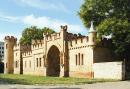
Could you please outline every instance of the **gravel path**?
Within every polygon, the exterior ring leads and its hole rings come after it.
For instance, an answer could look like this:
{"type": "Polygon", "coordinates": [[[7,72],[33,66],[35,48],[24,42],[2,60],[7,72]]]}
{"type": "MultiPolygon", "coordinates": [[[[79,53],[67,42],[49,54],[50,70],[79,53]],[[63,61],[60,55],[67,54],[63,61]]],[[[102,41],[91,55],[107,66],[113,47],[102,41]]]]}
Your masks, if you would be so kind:
{"type": "Polygon", "coordinates": [[[34,85],[36,86],[32,85],[12,85],[4,84],[0,84],[0,89],[130,89],[130,81],[122,81],[120,82],[113,82],[101,83],[91,84],[77,85],[66,85],[68,86],[63,85],[59,85],[53,86],[54,85],[50,86],[51,85],[47,86],[47,85],[42,86],[34,85]]]}

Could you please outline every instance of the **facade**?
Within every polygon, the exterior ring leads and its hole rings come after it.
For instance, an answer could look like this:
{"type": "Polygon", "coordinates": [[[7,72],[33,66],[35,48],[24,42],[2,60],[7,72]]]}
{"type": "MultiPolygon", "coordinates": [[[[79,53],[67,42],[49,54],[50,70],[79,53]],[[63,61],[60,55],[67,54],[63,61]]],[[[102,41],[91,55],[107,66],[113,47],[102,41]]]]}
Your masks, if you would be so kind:
{"type": "MultiPolygon", "coordinates": [[[[111,41],[106,39],[104,39],[100,42],[96,42],[97,33],[95,29],[94,31],[93,24],[91,24],[91,26],[87,36],[78,35],[70,33],[67,32],[67,26],[61,26],[61,29],[59,33],[54,33],[50,35],[46,34],[43,34],[43,39],[41,40],[32,40],[32,45],[30,46],[18,44],[16,44],[16,38],[7,36],[5,38],[5,73],[23,74],[38,75],[46,76],[50,76],[69,77],[67,76],[74,77],[94,78],[94,71],[95,73],[94,67],[94,63],[103,62],[107,61],[105,60],[113,61],[114,57],[112,52],[109,48],[111,45],[111,41]]],[[[118,78],[122,79],[122,75],[117,75],[118,73],[114,75],[119,76],[118,78]]],[[[117,69],[120,71],[116,71],[122,73],[122,69],[117,69]]],[[[99,71],[96,71],[97,74],[100,76],[99,71]]],[[[122,64],[119,66],[122,67],[122,64]]]]}
{"type": "Polygon", "coordinates": [[[4,42],[0,42],[0,61],[3,61],[4,59],[4,42]]]}

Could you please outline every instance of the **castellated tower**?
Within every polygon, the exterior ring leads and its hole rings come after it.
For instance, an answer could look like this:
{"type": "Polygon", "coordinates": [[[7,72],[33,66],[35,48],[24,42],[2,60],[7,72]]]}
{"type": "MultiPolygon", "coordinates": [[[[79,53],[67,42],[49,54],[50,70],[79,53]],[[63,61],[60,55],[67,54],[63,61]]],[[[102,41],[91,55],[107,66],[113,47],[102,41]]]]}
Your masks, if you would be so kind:
{"type": "Polygon", "coordinates": [[[88,35],[89,39],[88,42],[89,40],[88,45],[93,47],[94,45],[95,47],[96,43],[97,32],[94,28],[93,23],[93,21],[91,21],[91,26],[89,30],[89,34],[88,35]]]}
{"type": "Polygon", "coordinates": [[[5,68],[4,73],[11,74],[13,73],[14,67],[13,68],[14,64],[14,63],[13,59],[14,61],[13,48],[16,43],[17,39],[15,37],[11,36],[6,36],[4,40],[5,40],[5,49],[4,50],[5,54],[4,65],[5,63],[4,68],[5,68]]]}

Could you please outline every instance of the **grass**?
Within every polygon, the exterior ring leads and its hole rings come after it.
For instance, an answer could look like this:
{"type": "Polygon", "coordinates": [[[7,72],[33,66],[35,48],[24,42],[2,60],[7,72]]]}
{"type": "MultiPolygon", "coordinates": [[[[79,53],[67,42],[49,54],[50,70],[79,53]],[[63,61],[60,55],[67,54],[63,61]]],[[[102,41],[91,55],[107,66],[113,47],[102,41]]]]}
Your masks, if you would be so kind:
{"type": "Polygon", "coordinates": [[[36,85],[34,84],[41,85],[49,85],[64,84],[68,84],[66,85],[75,84],[89,84],[103,82],[112,82],[117,81],[119,80],[106,79],[108,80],[104,79],[93,79],[79,78],[75,78],[69,77],[65,78],[61,77],[63,78],[55,77],[48,77],[40,76],[24,75],[8,74],[0,74],[0,83],[7,84],[17,84],[32,85],[36,85]]]}

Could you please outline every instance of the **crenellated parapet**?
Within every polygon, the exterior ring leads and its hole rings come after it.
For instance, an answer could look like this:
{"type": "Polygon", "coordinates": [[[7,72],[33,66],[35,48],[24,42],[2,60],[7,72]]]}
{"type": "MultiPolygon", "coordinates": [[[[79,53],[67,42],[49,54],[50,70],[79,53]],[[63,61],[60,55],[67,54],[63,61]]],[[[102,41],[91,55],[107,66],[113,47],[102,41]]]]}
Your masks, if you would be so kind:
{"type": "Polygon", "coordinates": [[[61,38],[61,34],[59,33],[54,33],[50,35],[47,35],[46,37],[46,41],[50,41],[60,39],[61,38]]]}
{"type": "Polygon", "coordinates": [[[29,45],[23,45],[19,43],[17,44],[15,44],[14,47],[14,51],[19,51],[23,52],[26,51],[30,51],[31,50],[31,46],[29,45]]]}
{"type": "Polygon", "coordinates": [[[13,36],[5,36],[4,41],[8,44],[12,44],[12,45],[16,44],[17,38],[16,38],[13,36]]]}
{"type": "Polygon", "coordinates": [[[32,40],[32,45],[31,46],[32,50],[35,49],[39,49],[39,48],[43,47],[44,44],[44,40],[32,40]]]}
{"type": "Polygon", "coordinates": [[[32,56],[32,51],[27,51],[22,53],[22,57],[28,57],[32,56]]]}
{"type": "Polygon", "coordinates": [[[67,25],[63,26],[61,24],[61,31],[67,31],[68,26],[67,25]]]}
{"type": "Polygon", "coordinates": [[[88,36],[86,37],[82,37],[74,39],[68,41],[68,48],[70,49],[74,49],[86,47],[88,46],[88,36]]]}

